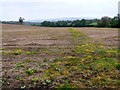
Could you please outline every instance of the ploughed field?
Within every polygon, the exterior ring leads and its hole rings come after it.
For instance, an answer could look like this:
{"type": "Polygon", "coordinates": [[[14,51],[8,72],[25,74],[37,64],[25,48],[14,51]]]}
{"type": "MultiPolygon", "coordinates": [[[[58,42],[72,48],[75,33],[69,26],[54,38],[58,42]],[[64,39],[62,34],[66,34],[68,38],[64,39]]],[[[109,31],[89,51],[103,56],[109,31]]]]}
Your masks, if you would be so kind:
{"type": "Polygon", "coordinates": [[[7,89],[12,88],[10,89],[17,88],[23,89],[36,88],[46,89],[55,88],[110,88],[119,88],[120,82],[119,69],[120,71],[120,65],[118,61],[118,29],[106,28],[63,28],[53,27],[55,28],[49,27],[37,27],[31,26],[3,24],[2,27],[2,43],[3,47],[1,48],[2,52],[2,67],[3,65],[2,72],[3,70],[2,77],[2,87],[7,89]]]}

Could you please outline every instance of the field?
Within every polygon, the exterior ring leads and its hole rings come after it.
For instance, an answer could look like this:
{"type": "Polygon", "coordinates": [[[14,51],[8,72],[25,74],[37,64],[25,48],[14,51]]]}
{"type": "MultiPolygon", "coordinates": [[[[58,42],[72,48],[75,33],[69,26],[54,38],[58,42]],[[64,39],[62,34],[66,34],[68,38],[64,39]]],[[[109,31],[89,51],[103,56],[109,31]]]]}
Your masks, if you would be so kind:
{"type": "Polygon", "coordinates": [[[120,69],[120,65],[118,61],[118,29],[108,28],[86,28],[88,27],[82,28],[61,28],[55,27],[57,28],[47,27],[39,27],[19,25],[4,25],[3,23],[2,27],[3,33],[3,48],[1,48],[2,52],[3,64],[3,74],[2,81],[3,87],[4,89],[15,88],[19,88],[23,89],[27,88],[36,88],[47,89],[47,90],[51,88],[105,88],[119,88],[120,82],[120,77],[118,73],[120,69]]]}

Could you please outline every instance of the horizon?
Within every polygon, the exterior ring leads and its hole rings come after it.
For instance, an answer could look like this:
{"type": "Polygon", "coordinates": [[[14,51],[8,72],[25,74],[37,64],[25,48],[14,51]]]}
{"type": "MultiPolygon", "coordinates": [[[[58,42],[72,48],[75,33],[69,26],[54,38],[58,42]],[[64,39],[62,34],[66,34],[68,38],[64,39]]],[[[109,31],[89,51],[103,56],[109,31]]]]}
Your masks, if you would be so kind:
{"type": "MultiPolygon", "coordinates": [[[[36,19],[28,20],[24,20],[24,22],[30,22],[34,21],[32,22],[36,21],[40,21],[41,20],[41,22],[46,21],[68,21],[66,20],[70,21],[75,20],[80,20],[84,19],[87,20],[100,19],[103,17],[105,16],[103,16],[101,17],[96,18],[92,17],[66,17],[58,18],[54,18],[42,19],[36,19]]],[[[5,22],[9,21],[18,22],[20,20],[0,20],[1,21],[7,21],[5,22]]],[[[111,18],[112,18],[114,17],[109,17],[111,18]]],[[[106,16],[108,17],[110,16],[106,16]]]]}
{"type": "MultiPolygon", "coordinates": [[[[73,19],[77,20],[86,19],[86,20],[91,19],[100,19],[105,16],[101,16],[103,17],[94,18],[96,17],[67,17],[55,18],[42,19],[37,18],[39,19],[37,19],[25,20],[25,22],[29,21],[40,20],[45,20],[43,21],[48,20],[61,20],[61,21],[65,19],[65,20],[68,19],[68,20],[71,19],[75,20],[73,19]]],[[[3,20],[6,21],[10,21],[8,20],[3,20]]],[[[19,21],[17,20],[13,20],[14,21],[19,21]]],[[[111,16],[110,18],[112,18],[111,16]]],[[[2,19],[1,21],[3,21],[2,19]]],[[[109,17],[109,16],[108,15],[108,17],[109,17]]],[[[12,21],[12,20],[11,20],[11,21],[12,21]]]]}
{"type": "MultiPolygon", "coordinates": [[[[51,19],[68,18],[72,18],[87,17],[98,18],[102,18],[104,16],[112,17],[117,16],[118,12],[118,4],[119,0],[108,0],[104,1],[104,0],[99,1],[93,0],[89,1],[85,0],[84,1],[80,0],[70,0],[72,1],[64,0],[59,1],[55,0],[43,0],[37,1],[39,0],[34,0],[35,2],[17,2],[10,2],[7,0],[4,1],[6,2],[2,2],[1,5],[2,11],[0,13],[1,17],[0,18],[1,21],[18,21],[19,17],[21,17],[25,18],[25,21],[33,20],[44,19],[51,19]],[[108,3],[111,2],[111,4],[108,3]]],[[[11,0],[13,1],[15,0],[11,0]]]]}

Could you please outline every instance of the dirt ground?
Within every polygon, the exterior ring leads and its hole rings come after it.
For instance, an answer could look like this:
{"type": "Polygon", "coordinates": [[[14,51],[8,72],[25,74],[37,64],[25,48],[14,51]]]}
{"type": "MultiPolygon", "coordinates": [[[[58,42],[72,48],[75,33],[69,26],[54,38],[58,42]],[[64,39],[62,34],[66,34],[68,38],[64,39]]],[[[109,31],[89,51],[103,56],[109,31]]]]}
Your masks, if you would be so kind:
{"type": "Polygon", "coordinates": [[[118,47],[118,29],[114,28],[79,28],[81,29],[77,29],[79,30],[92,39],[94,43],[95,41],[95,43],[99,42],[107,46],[108,46],[112,47],[110,46],[117,47],[118,47]]]}
{"type": "Polygon", "coordinates": [[[24,46],[22,47],[27,46],[44,46],[59,45],[68,45],[70,44],[69,40],[70,36],[69,38],[69,32],[68,34],[67,28],[53,28],[37,27],[28,26],[12,25],[3,25],[3,46],[24,46]]]}
{"type": "MultiPolygon", "coordinates": [[[[11,88],[16,87],[25,87],[19,85],[24,85],[26,82],[26,85],[29,85],[31,79],[35,77],[32,76],[28,77],[23,73],[24,71],[24,69],[16,70],[15,67],[20,67],[15,65],[24,61],[27,60],[27,62],[30,62],[30,64],[26,64],[26,66],[25,70],[29,68],[33,68],[33,66],[36,70],[37,71],[34,76],[39,77],[42,73],[39,68],[40,64],[44,61],[42,60],[49,59],[50,61],[50,63],[52,63],[52,59],[59,57],[63,57],[68,54],[70,54],[74,47],[74,43],[72,40],[71,34],[70,33],[67,27],[65,29],[64,27],[60,28],[56,27],[57,28],[47,27],[37,27],[31,26],[17,25],[3,24],[2,27],[2,32],[3,50],[4,51],[10,52],[10,54],[7,54],[3,55],[3,78],[5,81],[3,85],[3,87],[11,88]],[[16,49],[20,49],[26,53],[27,53],[27,55],[25,54],[18,55],[20,51],[16,53],[17,52],[12,52],[16,50],[16,49]],[[21,75],[23,78],[24,83],[14,79],[19,76],[17,75],[21,75]],[[37,51],[37,54],[34,54],[29,53],[33,51],[36,53],[37,51]],[[31,62],[30,60],[34,61],[35,62],[31,62]],[[64,52],[61,54],[59,53],[64,52]],[[30,58],[29,59],[29,60],[26,59],[30,58]]],[[[116,47],[117,49],[118,43],[118,29],[104,28],[88,28],[84,27],[86,28],[73,28],[81,32],[91,39],[89,43],[101,43],[108,47],[116,47]]],[[[49,67],[43,65],[42,67],[44,67],[41,69],[46,69],[49,67]]],[[[39,86],[42,83],[38,83],[39,86]]]]}
{"type": "MultiPolygon", "coordinates": [[[[3,46],[24,46],[22,47],[29,46],[41,46],[64,45],[69,45],[71,44],[70,39],[71,38],[69,32],[68,33],[68,28],[57,28],[37,27],[27,26],[15,25],[2,25],[3,33],[3,46]]],[[[74,28],[78,30],[79,30],[95,41],[93,42],[102,42],[109,46],[117,46],[118,44],[118,29],[104,28],[74,28]]]]}

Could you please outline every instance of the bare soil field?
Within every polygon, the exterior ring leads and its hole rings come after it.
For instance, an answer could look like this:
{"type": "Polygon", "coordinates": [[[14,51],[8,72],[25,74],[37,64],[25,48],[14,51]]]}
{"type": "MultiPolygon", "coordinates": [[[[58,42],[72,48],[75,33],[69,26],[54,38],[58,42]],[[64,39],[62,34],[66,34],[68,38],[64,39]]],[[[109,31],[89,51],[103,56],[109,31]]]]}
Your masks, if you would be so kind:
{"type": "Polygon", "coordinates": [[[117,29],[113,28],[115,29],[111,28],[83,28],[81,29],[77,29],[82,31],[80,32],[82,32],[88,36],[88,37],[92,38],[94,42],[98,42],[102,43],[107,46],[111,46],[116,47],[118,46],[118,29],[116,28],[117,29]]]}
{"type": "MultiPolygon", "coordinates": [[[[68,31],[68,28],[55,28],[39,27],[26,26],[16,25],[2,25],[3,31],[3,46],[27,46],[31,45],[32,47],[32,44],[35,44],[39,46],[43,46],[48,45],[46,46],[53,45],[69,45],[70,43],[70,35],[68,31]]],[[[103,42],[108,45],[111,46],[117,46],[118,44],[118,29],[104,28],[75,28],[85,34],[89,37],[93,39],[94,39],[95,42],[103,42]]]]}
{"type": "Polygon", "coordinates": [[[14,88],[25,89],[36,88],[45,89],[47,90],[53,88],[105,88],[103,87],[110,88],[119,88],[120,82],[118,73],[119,69],[118,60],[117,55],[118,57],[118,29],[104,28],[74,28],[42,27],[27,26],[21,25],[17,25],[3,24],[2,27],[2,40],[3,44],[2,53],[3,71],[2,84],[3,89],[16,89],[14,88]],[[115,68],[118,67],[117,69],[115,68]]]}
{"type": "Polygon", "coordinates": [[[69,40],[69,36],[68,34],[70,33],[67,33],[67,29],[65,28],[53,28],[37,27],[26,26],[14,25],[6,25],[4,26],[3,24],[3,45],[8,46],[34,46],[34,45],[41,46],[46,46],[55,45],[53,44],[58,45],[62,45],[66,44],[64,45],[70,44],[69,40]],[[18,26],[18,30],[17,28],[18,26]]]}

